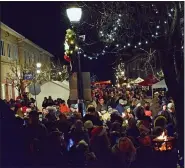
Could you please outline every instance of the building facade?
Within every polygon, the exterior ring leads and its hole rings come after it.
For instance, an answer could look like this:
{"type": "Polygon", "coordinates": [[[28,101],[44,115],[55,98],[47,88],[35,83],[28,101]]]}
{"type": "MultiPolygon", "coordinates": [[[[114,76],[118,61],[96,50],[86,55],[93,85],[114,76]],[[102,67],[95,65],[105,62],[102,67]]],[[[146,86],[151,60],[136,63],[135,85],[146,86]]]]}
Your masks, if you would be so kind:
{"type": "MultiPolygon", "coordinates": [[[[1,76],[0,80],[1,86],[0,93],[1,99],[6,99],[8,100],[12,98],[15,99],[19,94],[19,93],[16,87],[15,88],[14,80],[10,79],[8,79],[7,74],[12,74],[12,76],[16,74],[12,71],[10,67],[16,62],[16,66],[23,67],[27,65],[36,65],[38,62],[42,64],[42,68],[50,68],[51,60],[51,58],[54,56],[48,52],[35,44],[28,39],[26,38],[9,27],[1,22],[0,25],[1,35],[0,45],[1,63],[1,67],[0,76],[1,76]]],[[[19,68],[18,67],[19,71],[18,73],[24,73],[22,72],[21,72],[21,68],[19,68]]]]}

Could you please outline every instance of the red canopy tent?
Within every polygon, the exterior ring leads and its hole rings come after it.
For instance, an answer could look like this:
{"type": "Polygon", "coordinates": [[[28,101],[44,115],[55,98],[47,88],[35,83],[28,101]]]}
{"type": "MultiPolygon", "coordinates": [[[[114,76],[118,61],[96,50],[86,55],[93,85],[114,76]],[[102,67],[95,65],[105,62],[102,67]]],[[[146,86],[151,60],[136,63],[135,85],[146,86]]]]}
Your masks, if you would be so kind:
{"type": "Polygon", "coordinates": [[[160,81],[153,75],[148,75],[148,77],[142,82],[138,83],[138,85],[143,86],[151,86],[156,83],[160,81]]]}

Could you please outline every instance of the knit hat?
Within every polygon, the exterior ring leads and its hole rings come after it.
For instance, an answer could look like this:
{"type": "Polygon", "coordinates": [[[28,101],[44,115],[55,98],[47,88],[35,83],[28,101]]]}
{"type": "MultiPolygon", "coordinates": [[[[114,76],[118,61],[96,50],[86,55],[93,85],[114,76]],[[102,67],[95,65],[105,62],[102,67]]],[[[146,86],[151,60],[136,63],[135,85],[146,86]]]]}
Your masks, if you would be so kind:
{"type": "Polygon", "coordinates": [[[163,107],[163,106],[167,105],[166,102],[163,102],[161,106],[163,107]]]}
{"type": "Polygon", "coordinates": [[[100,126],[95,128],[91,131],[92,138],[93,137],[98,136],[102,136],[106,133],[106,129],[102,126],[100,126]]]}
{"type": "Polygon", "coordinates": [[[89,120],[85,122],[84,125],[85,129],[89,129],[93,128],[93,124],[91,120],[89,120]]]}
{"type": "Polygon", "coordinates": [[[167,106],[169,110],[170,109],[174,107],[174,104],[173,103],[169,103],[167,106]]]}
{"type": "Polygon", "coordinates": [[[130,108],[130,106],[126,106],[125,109],[126,110],[130,108]]]}
{"type": "Polygon", "coordinates": [[[125,103],[123,99],[120,99],[119,102],[119,104],[124,105],[124,103],[125,103]]]}

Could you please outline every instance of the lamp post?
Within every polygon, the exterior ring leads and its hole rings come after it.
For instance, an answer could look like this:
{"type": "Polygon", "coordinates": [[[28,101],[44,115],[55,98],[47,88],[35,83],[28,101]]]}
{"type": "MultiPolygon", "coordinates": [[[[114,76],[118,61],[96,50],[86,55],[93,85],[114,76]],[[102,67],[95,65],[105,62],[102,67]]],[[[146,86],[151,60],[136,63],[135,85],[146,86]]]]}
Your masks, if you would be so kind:
{"type": "Polygon", "coordinates": [[[37,107],[36,93],[36,87],[35,87],[37,75],[38,74],[42,73],[41,72],[41,68],[42,64],[40,63],[36,63],[35,75],[34,84],[35,100],[36,106],[37,107]]]}
{"type": "MultiPolygon", "coordinates": [[[[77,79],[78,91],[78,110],[81,114],[83,118],[83,108],[84,110],[83,106],[84,104],[83,99],[84,101],[83,92],[83,83],[81,67],[81,63],[80,56],[79,52],[76,53],[78,62],[77,79]]],[[[82,9],[77,7],[71,7],[66,10],[67,15],[71,23],[73,28],[78,26],[79,23],[82,15],[82,9]]],[[[77,44],[78,42],[78,34],[77,36],[77,44]]],[[[77,32],[76,33],[77,35],[77,32]]]]}

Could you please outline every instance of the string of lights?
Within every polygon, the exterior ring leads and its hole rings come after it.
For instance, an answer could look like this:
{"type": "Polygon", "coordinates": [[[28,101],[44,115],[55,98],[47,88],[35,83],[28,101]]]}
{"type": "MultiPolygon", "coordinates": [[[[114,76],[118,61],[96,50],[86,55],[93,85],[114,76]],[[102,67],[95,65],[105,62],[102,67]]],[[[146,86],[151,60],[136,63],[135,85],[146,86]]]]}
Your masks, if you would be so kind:
{"type": "MultiPolygon", "coordinates": [[[[104,24],[100,30],[99,33],[100,40],[103,41],[105,46],[101,52],[97,53],[88,54],[84,52],[83,51],[83,56],[86,58],[91,59],[89,60],[97,59],[101,56],[103,56],[109,53],[118,53],[119,51],[123,51],[129,49],[135,49],[147,46],[152,43],[157,39],[162,36],[163,36],[168,32],[165,32],[166,28],[166,26],[170,26],[167,24],[172,21],[174,13],[174,9],[172,7],[171,9],[166,15],[163,19],[164,20],[160,19],[153,21],[152,28],[148,28],[149,33],[145,33],[148,36],[143,36],[144,33],[141,34],[137,34],[136,30],[132,36],[139,36],[138,40],[133,42],[132,38],[128,38],[130,37],[125,33],[126,34],[122,34],[119,32],[125,28],[125,14],[114,14],[113,19],[113,20],[115,20],[110,23],[104,24]],[[124,36],[128,36],[127,40],[120,40],[119,35],[122,39],[123,37],[124,36]]],[[[159,18],[156,16],[159,15],[159,11],[154,4],[151,4],[153,14],[156,15],[155,18],[159,18]]],[[[131,28],[133,28],[128,26],[130,30],[131,28]]],[[[132,17],[131,15],[131,19],[132,21],[132,17]]],[[[132,16],[132,11],[131,14],[132,16]]],[[[108,16],[111,17],[113,16],[108,16]]],[[[183,50],[183,45],[182,48],[183,50]]]]}
{"type": "MultiPolygon", "coordinates": [[[[101,3],[104,5],[99,8],[93,10],[100,14],[101,21],[97,19],[98,22],[95,24],[91,24],[91,28],[97,25],[98,34],[100,42],[102,42],[104,47],[101,51],[95,53],[93,52],[89,52],[84,48],[86,47],[80,46],[84,49],[78,49],[79,53],[85,58],[91,60],[95,60],[102,56],[105,56],[109,54],[113,54],[115,55],[121,53],[130,49],[138,49],[148,47],[160,37],[168,34],[169,27],[172,22],[174,18],[175,10],[172,2],[168,10],[164,10],[165,12],[161,11],[161,9],[157,9],[157,5],[151,4],[137,3],[137,5],[128,3],[122,3],[120,8],[120,2],[113,2],[108,7],[106,3],[101,3]],[[102,11],[97,11],[102,7],[102,11]],[[119,10],[111,10],[114,8],[119,10]],[[137,9],[139,5],[139,10],[137,9]],[[115,11],[117,12],[110,12],[115,11]]],[[[90,13],[90,6],[85,4],[83,7],[87,8],[90,13]]],[[[184,48],[182,43],[182,49],[184,48]]]]}

